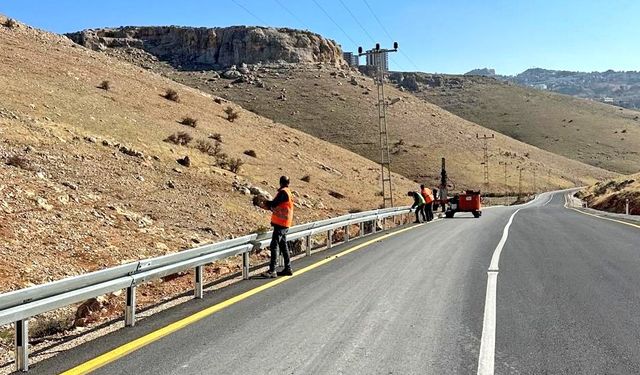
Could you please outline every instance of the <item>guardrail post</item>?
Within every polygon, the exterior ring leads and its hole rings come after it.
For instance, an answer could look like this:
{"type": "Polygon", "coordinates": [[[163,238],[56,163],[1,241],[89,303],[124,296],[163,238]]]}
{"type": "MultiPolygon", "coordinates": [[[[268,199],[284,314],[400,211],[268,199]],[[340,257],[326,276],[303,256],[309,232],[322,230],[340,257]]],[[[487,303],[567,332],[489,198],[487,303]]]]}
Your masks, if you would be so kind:
{"type": "Polygon", "coordinates": [[[195,266],[194,279],[194,298],[198,299],[202,299],[203,297],[203,266],[201,265],[196,267],[195,266]]]}
{"type": "Polygon", "coordinates": [[[377,224],[378,220],[377,218],[373,220],[372,225],[372,232],[373,234],[377,233],[377,224]]]}
{"type": "Polygon", "coordinates": [[[242,270],[243,280],[247,280],[249,279],[250,267],[250,252],[246,252],[244,253],[243,254],[243,266],[242,270]]]}
{"type": "Polygon", "coordinates": [[[131,286],[126,289],[126,296],[125,319],[125,326],[131,327],[135,325],[136,295],[136,286],[131,286]]]}
{"type": "Polygon", "coordinates": [[[359,225],[360,234],[359,236],[360,238],[364,236],[364,222],[360,222],[359,225]]]}
{"type": "Polygon", "coordinates": [[[344,242],[348,242],[350,240],[349,235],[349,225],[345,225],[344,228],[344,242]]]}
{"type": "Polygon", "coordinates": [[[306,252],[306,256],[310,256],[311,254],[311,237],[312,236],[308,235],[305,240],[306,252]]]}
{"type": "Polygon", "coordinates": [[[29,367],[28,358],[28,319],[24,319],[16,322],[15,325],[15,355],[16,371],[28,371],[28,365],[29,367]]]}
{"type": "Polygon", "coordinates": [[[332,247],[333,230],[331,228],[327,233],[327,249],[333,248],[332,247]]]}

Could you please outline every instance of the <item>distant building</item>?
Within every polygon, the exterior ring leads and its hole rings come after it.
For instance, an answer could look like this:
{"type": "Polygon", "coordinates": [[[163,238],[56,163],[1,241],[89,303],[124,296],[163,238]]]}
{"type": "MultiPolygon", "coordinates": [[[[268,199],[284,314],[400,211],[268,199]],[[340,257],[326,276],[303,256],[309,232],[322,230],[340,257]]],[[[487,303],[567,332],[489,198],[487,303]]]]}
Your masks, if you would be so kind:
{"type": "Polygon", "coordinates": [[[343,57],[349,66],[356,67],[360,66],[359,65],[359,57],[358,55],[351,52],[343,52],[343,57]]]}
{"type": "Polygon", "coordinates": [[[534,84],[530,86],[532,87],[539,90],[547,90],[548,88],[546,84],[534,84]]]}
{"type": "MultiPolygon", "coordinates": [[[[388,52],[383,52],[379,53],[370,54],[366,55],[366,66],[373,66],[380,67],[383,72],[387,72],[389,64],[388,63],[388,52]]],[[[375,50],[370,50],[366,52],[372,52],[375,50]]]]}
{"type": "Polygon", "coordinates": [[[605,103],[613,103],[615,102],[614,98],[609,97],[605,97],[601,100],[605,103]]]}

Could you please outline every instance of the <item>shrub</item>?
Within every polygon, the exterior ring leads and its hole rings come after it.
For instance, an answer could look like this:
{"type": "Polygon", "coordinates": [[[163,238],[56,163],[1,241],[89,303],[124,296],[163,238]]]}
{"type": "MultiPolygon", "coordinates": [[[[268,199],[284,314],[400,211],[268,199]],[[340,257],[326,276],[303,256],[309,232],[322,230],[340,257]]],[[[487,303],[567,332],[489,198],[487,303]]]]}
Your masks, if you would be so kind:
{"type": "Polygon", "coordinates": [[[194,118],[187,116],[188,117],[184,117],[180,122],[181,124],[195,128],[197,125],[198,120],[194,118]]]}
{"type": "Polygon", "coordinates": [[[193,138],[189,133],[183,132],[179,132],[171,135],[167,138],[166,137],[165,142],[169,142],[178,145],[186,146],[187,145],[193,140],[193,138]]]}
{"type": "Polygon", "coordinates": [[[169,100],[176,102],[180,102],[180,98],[177,92],[178,91],[176,91],[172,89],[167,89],[164,94],[163,97],[169,100]]]}
{"type": "Polygon", "coordinates": [[[311,177],[310,175],[306,175],[302,177],[301,180],[308,183],[309,182],[311,181],[311,177]]]}
{"type": "Polygon", "coordinates": [[[230,122],[234,122],[239,116],[239,113],[229,106],[230,107],[225,108],[224,112],[225,112],[227,116],[227,120],[230,122]]]}
{"type": "Polygon", "coordinates": [[[30,170],[31,168],[29,161],[24,157],[18,155],[14,155],[10,157],[9,157],[6,162],[7,165],[19,168],[26,170],[30,170]]]}
{"type": "Polygon", "coordinates": [[[215,134],[210,134],[208,138],[215,140],[221,143],[222,143],[222,135],[219,133],[213,133],[215,134]]]}
{"type": "Polygon", "coordinates": [[[251,157],[256,158],[257,158],[257,155],[255,150],[248,150],[244,151],[244,154],[251,157]]]}
{"type": "Polygon", "coordinates": [[[216,164],[217,166],[224,169],[228,169],[229,167],[229,158],[227,154],[222,152],[219,152],[216,156],[215,154],[216,164]]]}
{"type": "Polygon", "coordinates": [[[238,173],[244,163],[240,158],[237,158],[233,159],[233,158],[228,161],[228,170],[234,173],[238,173]]]}
{"type": "Polygon", "coordinates": [[[8,28],[12,29],[18,26],[18,23],[13,19],[9,18],[4,22],[4,26],[8,28]]]}
{"type": "Polygon", "coordinates": [[[201,139],[196,142],[196,148],[203,153],[213,156],[215,156],[221,149],[222,148],[218,145],[206,140],[201,139]]]}
{"type": "Polygon", "coordinates": [[[102,89],[106,91],[109,91],[111,89],[111,85],[110,81],[106,80],[103,80],[98,87],[98,88],[102,89]]]}

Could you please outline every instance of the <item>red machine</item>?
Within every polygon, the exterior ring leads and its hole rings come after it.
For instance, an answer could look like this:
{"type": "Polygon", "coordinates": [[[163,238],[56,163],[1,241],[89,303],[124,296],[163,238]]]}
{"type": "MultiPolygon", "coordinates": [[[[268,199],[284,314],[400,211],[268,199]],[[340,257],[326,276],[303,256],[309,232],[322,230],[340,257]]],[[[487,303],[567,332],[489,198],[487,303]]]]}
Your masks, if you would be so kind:
{"type": "Polygon", "coordinates": [[[448,200],[449,205],[444,215],[448,218],[452,218],[456,212],[471,212],[475,218],[479,218],[482,214],[481,207],[481,198],[480,191],[467,190],[465,193],[459,194],[454,195],[454,197],[448,200]]]}

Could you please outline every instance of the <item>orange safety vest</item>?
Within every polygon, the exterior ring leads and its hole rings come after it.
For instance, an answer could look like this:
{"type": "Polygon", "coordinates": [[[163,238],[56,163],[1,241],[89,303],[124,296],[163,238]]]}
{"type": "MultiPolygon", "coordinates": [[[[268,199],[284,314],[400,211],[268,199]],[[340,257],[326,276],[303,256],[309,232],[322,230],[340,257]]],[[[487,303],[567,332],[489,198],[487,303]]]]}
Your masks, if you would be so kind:
{"type": "Polygon", "coordinates": [[[434,201],[434,198],[433,193],[431,189],[424,187],[421,191],[421,193],[424,199],[425,199],[425,203],[429,204],[430,203],[434,201]]]}
{"type": "Polygon", "coordinates": [[[288,200],[281,203],[277,206],[272,209],[271,223],[279,226],[288,228],[292,226],[293,222],[293,211],[294,203],[292,197],[291,191],[287,187],[280,189],[287,193],[288,200]]]}

